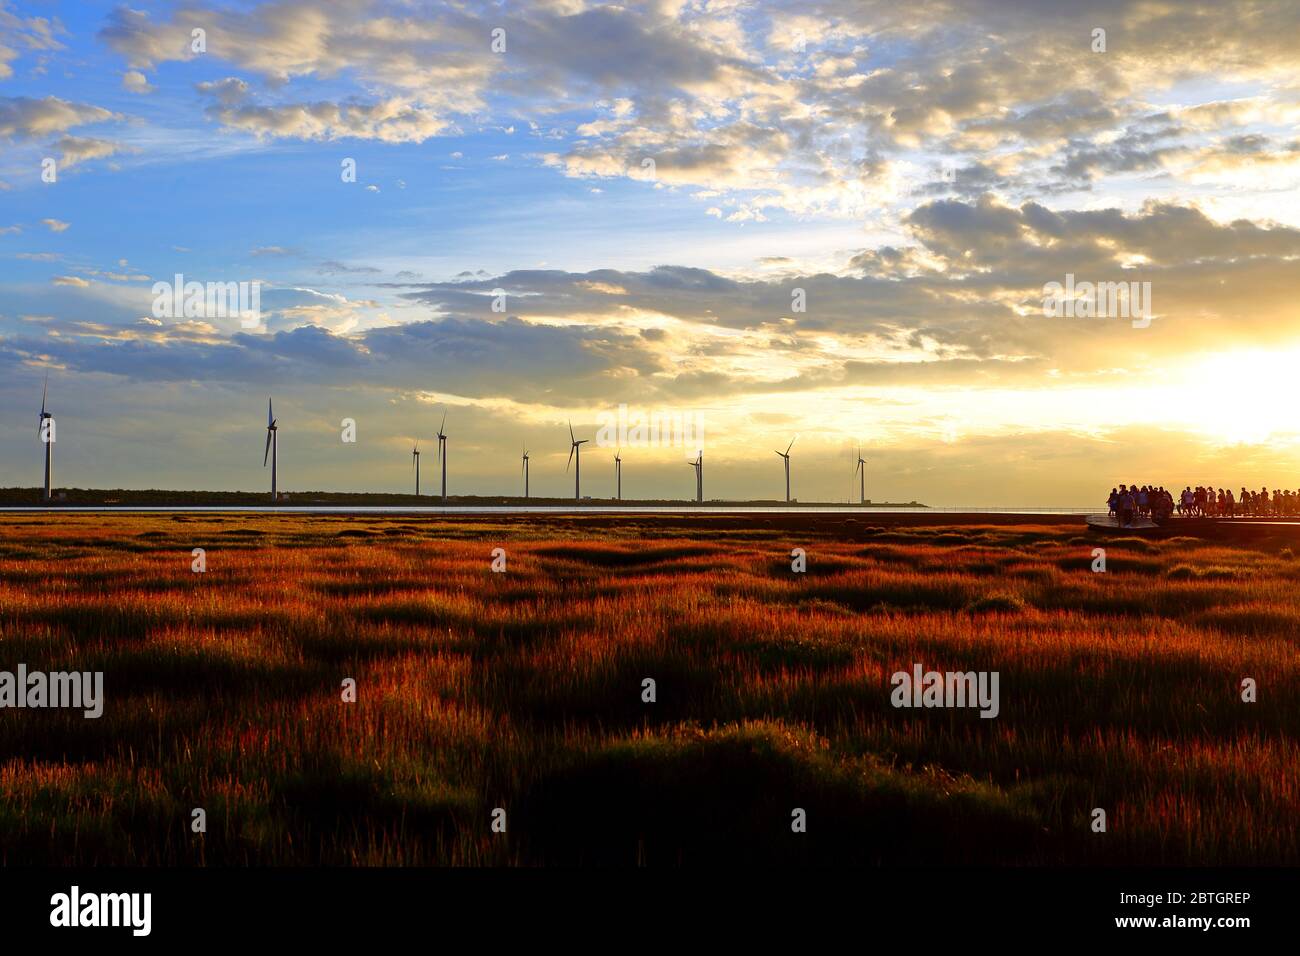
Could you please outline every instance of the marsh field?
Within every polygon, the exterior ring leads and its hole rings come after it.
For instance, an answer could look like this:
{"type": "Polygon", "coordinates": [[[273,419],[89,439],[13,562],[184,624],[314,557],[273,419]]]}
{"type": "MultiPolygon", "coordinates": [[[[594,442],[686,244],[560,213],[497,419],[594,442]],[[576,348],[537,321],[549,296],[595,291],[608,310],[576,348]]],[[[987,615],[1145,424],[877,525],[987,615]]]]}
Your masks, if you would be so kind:
{"type": "Polygon", "coordinates": [[[0,516],[0,669],[103,671],[105,706],[99,720],[68,710],[0,709],[0,862],[4,864],[251,865],[1138,864],[1300,864],[1300,566],[1285,528],[1229,538],[1093,538],[1079,522],[861,518],[455,517],[249,516],[215,514],[0,516]],[[975,709],[895,709],[889,677],[918,663],[927,670],[999,672],[1000,714],[984,720],[975,709]],[[792,548],[806,550],[807,571],[792,572],[792,548]],[[1092,832],[1093,808],[1106,810],[1107,832],[1092,832]],[[1106,548],[1106,573],[1093,572],[1093,548],[1106,548]],[[206,811],[206,833],[191,832],[193,809],[206,811]],[[791,832],[794,808],[806,811],[807,832],[791,832]],[[1254,679],[1259,699],[1242,701],[1242,679],[1254,679]],[[206,571],[194,572],[193,548],[205,549],[206,571]],[[506,571],[493,572],[493,548],[504,549],[506,571]],[[345,679],[356,680],[356,702],[343,700],[345,679]],[[505,810],[505,833],[492,830],[495,809],[505,810]]]}

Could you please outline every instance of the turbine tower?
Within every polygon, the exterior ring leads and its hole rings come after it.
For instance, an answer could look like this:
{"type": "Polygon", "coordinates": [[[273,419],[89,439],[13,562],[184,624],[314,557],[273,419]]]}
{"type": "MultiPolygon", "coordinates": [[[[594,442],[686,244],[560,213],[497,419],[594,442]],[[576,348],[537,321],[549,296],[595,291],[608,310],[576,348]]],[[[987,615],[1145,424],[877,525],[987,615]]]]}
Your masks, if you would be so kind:
{"type": "Polygon", "coordinates": [[[415,479],[415,495],[420,497],[420,467],[419,458],[421,453],[418,448],[418,440],[416,440],[412,454],[413,468],[415,479]]]}
{"type": "Polygon", "coordinates": [[[566,463],[566,473],[570,464],[574,464],[575,478],[575,501],[580,500],[580,446],[589,440],[576,440],[570,420],[569,427],[571,438],[571,449],[568,463],[566,463]]]}
{"type": "Polygon", "coordinates": [[[52,454],[54,439],[54,430],[53,415],[46,409],[46,402],[48,387],[48,373],[43,391],[42,406],[39,419],[38,434],[45,446],[44,457],[44,472],[43,501],[48,502],[52,499],[52,454]]]}
{"type": "Polygon", "coordinates": [[[444,411],[444,416],[438,432],[438,458],[441,462],[441,496],[444,506],[447,498],[447,455],[446,451],[447,437],[444,431],[446,416],[446,411],[444,411]]]}
{"type": "Polygon", "coordinates": [[[785,452],[777,451],[774,452],[784,460],[785,480],[785,500],[787,504],[790,503],[790,457],[789,453],[797,436],[791,440],[785,452]]]}
{"type": "Polygon", "coordinates": [[[696,470],[696,501],[702,503],[702,449],[697,452],[697,460],[688,463],[696,470]]]}
{"type": "Polygon", "coordinates": [[[855,472],[860,478],[860,504],[865,506],[865,466],[866,460],[862,458],[860,446],[859,445],[858,452],[857,464],[855,468],[855,472]]]}
{"type": "Polygon", "coordinates": [[[522,475],[524,483],[524,497],[526,501],[529,497],[529,453],[525,445],[523,449],[522,460],[522,475]]]}
{"type": "Polygon", "coordinates": [[[273,415],[271,399],[268,399],[268,418],[266,447],[264,454],[264,467],[266,467],[268,456],[270,461],[272,484],[271,494],[273,503],[278,501],[277,486],[278,471],[277,466],[277,444],[278,424],[273,415]]]}
{"type": "Polygon", "coordinates": [[[615,464],[616,480],[616,500],[621,501],[621,448],[616,450],[615,464]]]}

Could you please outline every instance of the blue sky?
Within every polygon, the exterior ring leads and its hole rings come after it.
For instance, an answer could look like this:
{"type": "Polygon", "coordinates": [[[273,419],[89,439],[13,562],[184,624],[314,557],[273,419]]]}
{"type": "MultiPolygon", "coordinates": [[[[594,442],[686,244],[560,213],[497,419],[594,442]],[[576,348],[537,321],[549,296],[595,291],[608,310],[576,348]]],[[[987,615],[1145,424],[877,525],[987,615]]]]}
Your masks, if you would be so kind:
{"type": "MultiPolygon", "coordinates": [[[[856,447],[870,448],[872,496],[946,504],[1084,503],[1096,485],[1129,480],[1295,483],[1294,375],[1265,357],[1300,355],[1294,292],[1300,232],[1296,9],[1266,2],[1190,3],[1175,11],[1129,2],[732,3],[661,0],[615,5],[556,0],[520,5],[354,2],[76,4],[0,1],[0,396],[12,413],[0,422],[0,485],[34,485],[40,466],[25,412],[48,373],[60,424],[58,481],[79,486],[261,488],[259,410],[273,392],[282,415],[283,488],[404,490],[412,442],[428,442],[445,409],[455,428],[455,491],[515,493],[519,443],[534,447],[533,491],[564,494],[568,420],[589,434],[615,408],[697,415],[708,421],[708,497],[772,497],[782,490],[780,463],[769,451],[799,433],[795,494],[837,500],[853,495],[856,447]],[[1069,273],[1099,281],[1151,280],[1157,318],[1150,328],[1044,319],[1041,289],[1069,273]],[[153,316],[151,287],[178,274],[202,282],[262,282],[263,324],[251,334],[229,318],[153,316]],[[343,416],[360,422],[356,446],[338,441],[343,416]],[[43,158],[56,160],[57,183],[41,181],[43,158]],[[505,312],[491,310],[492,290],[507,291],[505,312]],[[356,161],[356,183],[340,179],[343,161],[356,161]]],[[[635,449],[624,475],[629,496],[688,496],[693,488],[684,448],[635,449]]],[[[592,450],[591,475],[613,472],[604,448],[592,450]]]]}

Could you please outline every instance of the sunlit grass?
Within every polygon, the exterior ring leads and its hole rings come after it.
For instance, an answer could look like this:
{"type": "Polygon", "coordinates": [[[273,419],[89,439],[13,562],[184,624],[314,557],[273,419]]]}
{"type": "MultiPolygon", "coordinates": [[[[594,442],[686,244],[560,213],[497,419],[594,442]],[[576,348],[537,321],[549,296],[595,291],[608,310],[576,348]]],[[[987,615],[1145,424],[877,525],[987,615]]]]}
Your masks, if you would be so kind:
{"type": "Polygon", "coordinates": [[[0,710],[0,861],[10,864],[472,864],[765,862],[918,863],[1300,863],[1295,813],[1300,804],[1300,566],[1292,557],[1182,538],[1093,540],[1070,526],[861,527],[853,540],[760,526],[699,536],[649,520],[611,525],[563,517],[530,521],[292,517],[67,516],[0,527],[0,667],[103,670],[107,701],[100,721],[63,711],[0,710]],[[1001,716],[983,721],[975,711],[897,711],[889,705],[889,675],[919,662],[927,669],[996,670],[1001,674],[1001,716]],[[1108,809],[1109,833],[1090,832],[1092,808],[1108,809]],[[808,834],[790,833],[792,808],[808,810],[808,834]],[[807,573],[791,573],[791,546],[807,549],[807,573]],[[507,834],[490,832],[492,808],[508,810],[507,834]],[[1092,573],[1092,547],[1107,547],[1107,574],[1092,573]],[[189,831],[192,808],[208,811],[207,834],[189,831]],[[507,549],[508,572],[491,572],[492,548],[507,549]],[[1258,703],[1240,701],[1244,677],[1258,682],[1258,703]],[[339,699],[344,678],[357,680],[357,703],[339,699]],[[207,573],[191,572],[194,547],[206,549],[207,573]],[[643,679],[656,680],[657,702],[642,702],[643,679]]]}

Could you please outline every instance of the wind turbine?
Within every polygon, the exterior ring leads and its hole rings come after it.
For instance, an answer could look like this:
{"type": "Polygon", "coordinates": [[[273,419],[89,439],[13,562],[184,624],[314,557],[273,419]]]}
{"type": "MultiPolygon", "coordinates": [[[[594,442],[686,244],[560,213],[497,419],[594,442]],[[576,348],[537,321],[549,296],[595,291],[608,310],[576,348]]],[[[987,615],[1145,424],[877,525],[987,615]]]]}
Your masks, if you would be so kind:
{"type": "Polygon", "coordinates": [[[415,479],[415,494],[418,498],[420,494],[420,467],[419,458],[421,453],[418,448],[418,440],[416,440],[412,454],[413,468],[415,479]]]}
{"type": "Polygon", "coordinates": [[[45,446],[43,500],[49,502],[52,498],[52,453],[54,441],[54,426],[52,413],[47,411],[46,402],[48,387],[48,372],[43,390],[42,405],[39,419],[38,434],[45,446]],[[47,419],[50,424],[46,425],[47,419]]]}
{"type": "Polygon", "coordinates": [[[696,470],[696,478],[697,494],[696,501],[702,503],[702,449],[697,452],[697,460],[688,463],[696,470]]]}
{"type": "Polygon", "coordinates": [[[798,436],[796,435],[789,444],[785,452],[778,451],[774,452],[779,456],[783,458],[784,462],[786,491],[785,498],[786,503],[790,503],[790,457],[789,452],[798,436]]]}
{"type": "Polygon", "coordinates": [[[589,440],[576,440],[570,420],[569,427],[571,438],[571,449],[568,463],[566,463],[566,473],[570,464],[574,464],[575,476],[575,501],[580,500],[580,446],[589,440]]]}
{"type": "Polygon", "coordinates": [[[272,482],[272,497],[273,503],[278,500],[277,487],[277,444],[278,424],[273,415],[271,399],[268,398],[268,418],[266,447],[264,454],[264,467],[266,467],[268,456],[270,461],[272,482]]]}
{"type": "Polygon", "coordinates": [[[860,446],[859,445],[857,463],[855,469],[855,474],[858,474],[860,478],[860,504],[865,505],[865,466],[866,460],[862,458],[860,446]]]}
{"type": "Polygon", "coordinates": [[[615,464],[616,480],[616,500],[621,501],[621,448],[616,450],[615,464]]]}
{"type": "Polygon", "coordinates": [[[446,416],[446,412],[444,409],[444,416],[437,435],[438,439],[438,458],[441,462],[441,496],[443,504],[446,504],[447,492],[447,457],[446,450],[447,436],[444,431],[446,416]]]}
{"type": "Polygon", "coordinates": [[[527,501],[529,497],[529,453],[525,445],[523,450],[522,459],[522,475],[524,482],[524,497],[527,501]]]}

